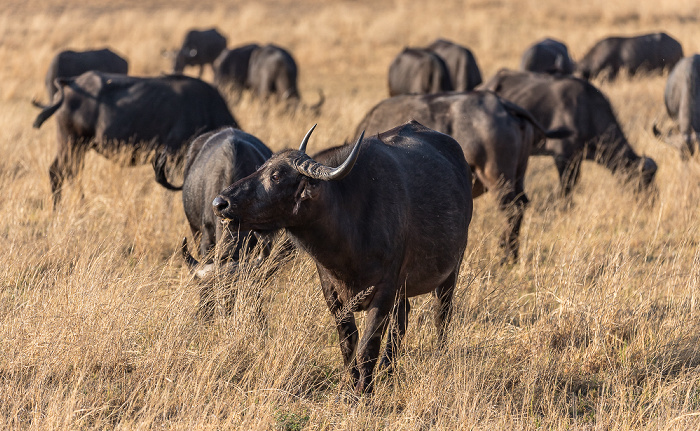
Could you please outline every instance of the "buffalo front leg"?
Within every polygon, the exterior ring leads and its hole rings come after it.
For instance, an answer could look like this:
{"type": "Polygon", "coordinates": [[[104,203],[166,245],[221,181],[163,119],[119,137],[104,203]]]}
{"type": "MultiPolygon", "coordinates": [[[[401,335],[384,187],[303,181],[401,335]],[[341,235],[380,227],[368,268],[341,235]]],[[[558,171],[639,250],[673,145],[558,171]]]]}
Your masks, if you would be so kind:
{"type": "Polygon", "coordinates": [[[366,322],[364,331],[359,343],[356,356],[356,365],[359,371],[359,378],[355,387],[355,393],[371,393],[373,389],[373,371],[378,360],[381,345],[381,341],[389,322],[390,315],[394,301],[395,291],[386,286],[376,285],[376,293],[373,299],[366,316],[366,322]]]}
{"type": "Polygon", "coordinates": [[[385,351],[379,366],[380,369],[387,368],[390,374],[393,370],[393,365],[396,355],[399,350],[406,331],[408,317],[410,310],[410,304],[408,298],[399,298],[393,308],[392,319],[389,328],[387,341],[385,351]]]}
{"type": "Polygon", "coordinates": [[[359,373],[355,361],[355,355],[358,339],[358,331],[353,313],[350,311],[346,313],[342,313],[343,305],[339,299],[333,285],[323,273],[319,272],[323,288],[324,297],[330,312],[335,316],[336,329],[338,333],[341,353],[346,370],[348,371],[352,378],[353,385],[356,384],[359,378],[359,373]]]}

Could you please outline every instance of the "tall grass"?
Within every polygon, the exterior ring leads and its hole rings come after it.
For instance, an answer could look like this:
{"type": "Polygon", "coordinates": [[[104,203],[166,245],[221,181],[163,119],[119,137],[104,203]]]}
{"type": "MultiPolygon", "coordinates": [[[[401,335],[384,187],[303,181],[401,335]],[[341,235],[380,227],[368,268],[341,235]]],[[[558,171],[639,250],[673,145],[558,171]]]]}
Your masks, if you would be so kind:
{"type": "Polygon", "coordinates": [[[155,1],[42,2],[9,0],[0,12],[0,237],[4,246],[0,277],[0,428],[5,429],[487,429],[697,429],[700,425],[700,350],[699,159],[682,162],[675,151],[655,141],[649,130],[653,120],[666,118],[662,100],[665,77],[649,77],[599,85],[607,93],[634,148],[659,163],[656,201],[641,199],[604,168],[586,161],[570,208],[556,202],[557,175],[550,158],[532,158],[525,188],[531,200],[522,228],[521,262],[501,267],[497,241],[504,221],[491,194],[476,200],[469,243],[455,299],[456,309],[445,348],[437,350],[431,298],[414,298],[405,345],[393,377],[380,373],[374,394],[355,401],[342,366],[335,326],[323,300],[312,260],[301,253],[264,284],[255,273],[217,280],[214,287],[219,303],[213,323],[203,324],[195,318],[200,288],[184,266],[177,247],[189,232],[179,196],[156,186],[150,167],[124,168],[90,153],[83,173],[69,188],[59,209],[52,210],[47,172],[55,150],[55,124],[51,119],[39,131],[30,128],[37,111],[28,103],[34,96],[44,100],[43,76],[52,55],[60,49],[111,46],[129,59],[132,75],[155,75],[170,69],[160,50],[175,48],[188,28],[217,26],[234,46],[252,41],[277,43],[292,50],[300,66],[300,90],[306,103],[315,103],[319,87],[328,98],[319,118],[303,112],[293,114],[246,96],[230,105],[241,126],[276,150],[296,146],[311,123],[320,124],[309,146],[310,152],[345,142],[369,107],[387,96],[386,77],[390,61],[404,45],[424,45],[441,36],[471,47],[486,78],[502,67],[517,67],[520,54],[534,40],[550,35],[566,42],[577,59],[601,36],[664,30],[681,41],[687,55],[698,51],[698,3],[687,0],[661,3],[649,1],[585,2],[490,0],[431,2],[309,1],[215,2],[155,1]],[[227,309],[224,302],[235,293],[235,303],[227,309]]]}

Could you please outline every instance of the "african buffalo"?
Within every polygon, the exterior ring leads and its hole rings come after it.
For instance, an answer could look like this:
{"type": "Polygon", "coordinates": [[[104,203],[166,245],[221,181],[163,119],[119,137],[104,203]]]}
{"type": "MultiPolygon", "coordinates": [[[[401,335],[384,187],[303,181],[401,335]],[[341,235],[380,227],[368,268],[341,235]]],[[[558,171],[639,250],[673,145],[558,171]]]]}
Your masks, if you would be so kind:
{"type": "MultiPolygon", "coordinates": [[[[100,50],[78,51],[67,50],[59,53],[52,59],[45,77],[45,82],[49,103],[53,100],[53,97],[57,90],[55,83],[56,78],[68,78],[80,75],[85,72],[92,70],[109,73],[128,74],[128,61],[109,49],[105,48],[100,50]]],[[[43,109],[45,106],[36,101],[33,101],[34,105],[43,109]]]]}
{"type": "Polygon", "coordinates": [[[554,74],[557,73],[568,75],[574,73],[574,64],[569,55],[568,49],[565,44],[557,40],[547,38],[533,44],[522,54],[520,69],[528,71],[554,74]]]}
{"type": "Polygon", "coordinates": [[[225,49],[217,58],[213,64],[214,76],[214,82],[220,88],[232,89],[239,92],[249,87],[248,79],[249,73],[250,58],[254,51],[260,49],[259,44],[250,44],[231,49],[225,49]]]}
{"type": "Polygon", "coordinates": [[[226,47],[227,43],[227,38],[214,28],[205,30],[190,30],[186,35],[181,47],[175,55],[173,67],[173,73],[183,73],[185,66],[199,66],[199,71],[198,78],[202,77],[204,65],[208,64],[212,65],[215,60],[226,47]]]}
{"type": "MultiPolygon", "coordinates": [[[[218,262],[225,265],[224,272],[233,272],[237,267],[243,245],[247,246],[246,251],[252,251],[257,243],[257,237],[232,225],[223,225],[214,214],[211,203],[220,192],[233,183],[255,172],[272,154],[271,150],[257,138],[238,129],[227,127],[200,135],[188,146],[185,162],[183,184],[181,188],[184,211],[190,226],[192,236],[200,240],[199,255],[205,259],[203,267],[195,272],[195,276],[205,282],[200,295],[199,314],[207,319],[211,317],[210,297],[212,286],[206,279],[218,262]]],[[[186,240],[184,239],[182,249],[185,260],[191,270],[202,266],[187,250],[186,240]]]]}
{"type": "Polygon", "coordinates": [[[418,48],[405,48],[391,63],[389,71],[389,96],[404,94],[428,94],[449,91],[453,90],[448,69],[444,61],[440,56],[429,50],[418,48]]]}
{"type": "Polygon", "coordinates": [[[465,47],[444,39],[438,39],[426,48],[442,58],[445,63],[449,73],[453,90],[462,92],[471,90],[482,82],[482,77],[475,58],[471,51],[465,47]]]}
{"type": "Polygon", "coordinates": [[[544,127],[551,128],[564,127],[573,131],[573,136],[563,139],[546,139],[533,147],[533,155],[553,155],[560,178],[562,195],[568,195],[579,179],[580,165],[583,159],[593,160],[604,165],[614,173],[621,172],[628,180],[635,181],[641,187],[647,187],[652,183],[657,169],[656,163],[650,158],[638,156],[628,142],[617,120],[609,102],[602,92],[587,81],[571,76],[559,76],[529,72],[502,69],[483,86],[529,111],[544,127]]]}
{"type": "MultiPolygon", "coordinates": [[[[684,159],[693,154],[699,138],[700,126],[700,55],[695,55],[681,59],[670,72],[666,85],[664,98],[667,111],[669,116],[678,123],[681,135],[679,139],[670,139],[670,130],[663,139],[681,151],[681,155],[684,159]]],[[[662,135],[654,124],[653,131],[656,136],[662,138],[662,135]]]]}
{"type": "Polygon", "coordinates": [[[680,43],[665,33],[656,33],[632,37],[610,37],[597,42],[584,56],[577,64],[577,72],[585,79],[592,79],[600,76],[613,81],[621,70],[626,72],[631,76],[639,72],[649,72],[656,71],[662,74],[664,70],[670,70],[683,56],[683,51],[680,43]]]}
{"type": "MultiPolygon", "coordinates": [[[[257,96],[264,99],[274,96],[279,100],[288,102],[291,106],[296,107],[300,101],[300,97],[297,84],[298,80],[298,72],[295,60],[287,50],[273,44],[262,45],[250,44],[237,48],[224,51],[214,63],[215,81],[220,88],[231,89],[238,93],[248,88],[257,96]]],[[[307,108],[317,113],[325,100],[321,91],[319,102],[307,108]]]]}
{"type": "Polygon", "coordinates": [[[357,133],[364,130],[371,134],[393,127],[410,119],[414,119],[427,127],[452,136],[461,146],[474,177],[472,196],[476,198],[487,190],[498,193],[499,207],[508,217],[509,229],[503,233],[501,244],[506,250],[506,259],[512,258],[517,260],[519,247],[518,238],[524,210],[529,201],[525,194],[523,184],[529,156],[534,143],[544,137],[568,137],[572,132],[563,130],[545,131],[529,112],[489,91],[474,91],[466,93],[444,93],[432,95],[402,95],[383,100],[369,111],[357,128],[357,133]]]}
{"type": "MultiPolygon", "coordinates": [[[[49,170],[55,206],[59,202],[62,185],[66,179],[70,180],[81,170],[87,150],[94,149],[107,158],[112,159],[127,156],[126,163],[132,165],[145,162],[154,150],[161,152],[161,164],[155,173],[164,176],[165,161],[170,157],[181,158],[183,144],[197,134],[227,126],[238,127],[236,122],[223,99],[215,88],[200,80],[180,75],[145,78],[91,71],[74,78],[60,78],[56,80],[59,90],[54,102],[39,113],[33,127],[38,128],[55,113],[57,119],[58,141],[58,152],[49,170]]],[[[164,179],[157,176],[157,181],[165,186],[164,179]]]]}
{"type": "Polygon", "coordinates": [[[227,188],[213,202],[216,215],[240,224],[241,229],[264,231],[282,229],[315,260],[325,299],[331,312],[335,317],[343,359],[353,378],[356,392],[372,391],[372,374],[379,355],[382,336],[389,326],[388,342],[380,366],[390,366],[405,333],[409,308],[408,297],[434,292],[438,302],[435,321],[440,343],[445,341],[445,330],[451,315],[453,293],[467,242],[468,228],[472,215],[471,174],[459,144],[447,135],[428,129],[414,121],[365,140],[360,137],[354,146],[347,145],[323,151],[313,159],[304,153],[312,128],[303,140],[299,151],[287,150],[273,155],[257,172],[227,188]],[[367,309],[366,327],[358,346],[358,334],[353,312],[367,309]]]}

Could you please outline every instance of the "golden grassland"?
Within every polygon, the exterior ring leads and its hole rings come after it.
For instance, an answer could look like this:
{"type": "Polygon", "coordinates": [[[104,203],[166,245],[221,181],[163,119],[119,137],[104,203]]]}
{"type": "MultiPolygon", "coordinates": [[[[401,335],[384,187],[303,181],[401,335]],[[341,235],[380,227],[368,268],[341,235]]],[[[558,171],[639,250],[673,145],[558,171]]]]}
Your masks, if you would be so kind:
{"type": "Polygon", "coordinates": [[[328,98],[321,115],[291,114],[247,97],[231,107],[241,126],[276,150],[296,146],[311,123],[320,123],[309,151],[344,143],[366,111],[387,95],[386,76],[390,60],[405,45],[424,45],[441,36],[471,47],[486,78],[502,67],[517,67],[521,53],[532,41],[549,36],[565,41],[576,59],[600,37],[663,30],[680,40],[687,55],[699,51],[700,4],[689,0],[666,2],[629,0],[568,3],[554,0],[394,1],[260,1],[256,2],[182,1],[6,1],[0,7],[0,230],[4,253],[0,273],[0,429],[410,429],[700,429],[700,253],[699,244],[700,159],[682,162],[675,151],[654,140],[649,128],[655,119],[664,119],[662,76],[598,84],[609,97],[633,146],[659,164],[655,202],[639,198],[608,171],[587,161],[570,209],[557,203],[557,176],[551,158],[532,158],[525,186],[532,202],[524,218],[520,263],[501,267],[497,241],[505,221],[490,195],[478,198],[455,300],[456,310],[445,349],[437,350],[431,298],[415,298],[404,349],[393,377],[379,373],[375,394],[353,402],[342,364],[334,324],[322,298],[314,266],[308,255],[297,256],[266,284],[253,273],[217,282],[218,293],[236,292],[236,303],[228,313],[220,308],[212,325],[201,325],[193,318],[199,294],[177,251],[181,238],[189,233],[179,194],[166,192],[154,183],[151,167],[123,168],[91,153],[78,182],[68,189],[61,206],[53,212],[47,171],[55,150],[55,125],[52,119],[39,130],[30,128],[37,111],[28,103],[34,96],[45,100],[43,78],[50,59],[59,49],[110,46],[128,58],[132,75],[155,75],[170,69],[160,50],[176,47],[188,28],[218,26],[233,46],[252,41],[274,42],[292,50],[299,64],[301,97],[313,104],[321,87],[328,98]],[[250,311],[262,307],[264,320],[250,311]]]}

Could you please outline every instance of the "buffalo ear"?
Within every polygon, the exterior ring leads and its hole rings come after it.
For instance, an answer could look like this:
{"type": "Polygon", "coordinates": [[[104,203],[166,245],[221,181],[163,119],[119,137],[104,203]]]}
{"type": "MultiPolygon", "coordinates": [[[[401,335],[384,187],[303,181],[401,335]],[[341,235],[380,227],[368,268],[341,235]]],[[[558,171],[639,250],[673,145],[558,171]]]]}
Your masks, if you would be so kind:
{"type": "Polygon", "coordinates": [[[302,201],[310,199],[314,199],[318,196],[319,190],[318,185],[318,181],[315,181],[305,176],[300,182],[295,195],[295,205],[293,211],[294,214],[297,214],[299,210],[302,201]]]}

